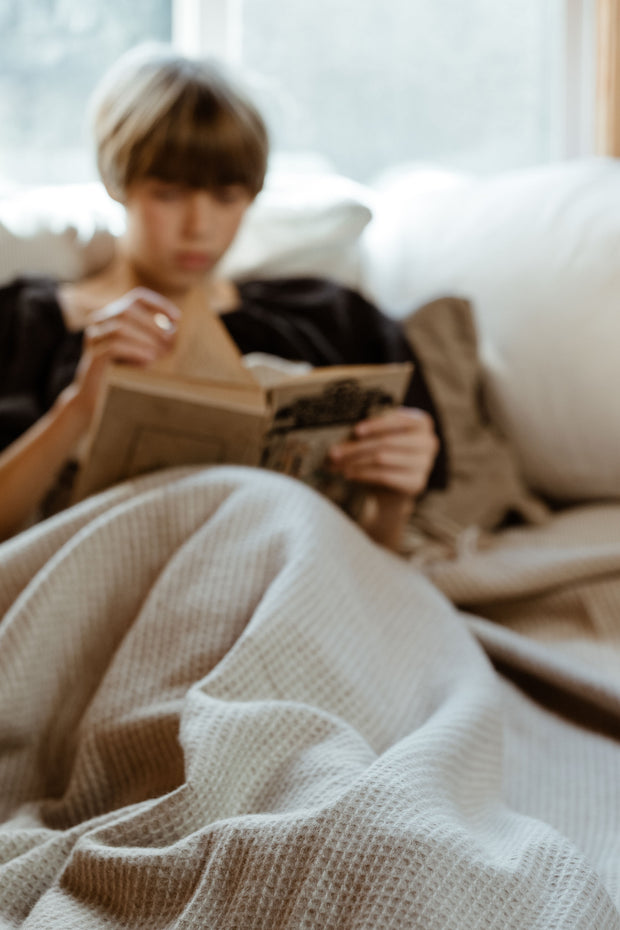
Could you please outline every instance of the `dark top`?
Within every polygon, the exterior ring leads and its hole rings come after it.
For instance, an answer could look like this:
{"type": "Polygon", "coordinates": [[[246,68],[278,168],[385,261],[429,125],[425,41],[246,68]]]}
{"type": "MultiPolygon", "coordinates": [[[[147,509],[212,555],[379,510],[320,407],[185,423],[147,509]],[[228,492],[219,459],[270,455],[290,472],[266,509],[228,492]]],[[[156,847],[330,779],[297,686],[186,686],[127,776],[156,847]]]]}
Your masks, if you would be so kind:
{"type": "MultiPolygon", "coordinates": [[[[426,384],[422,367],[397,322],[389,318],[355,292],[323,279],[290,279],[239,283],[240,306],[220,317],[242,353],[264,352],[292,360],[304,360],[315,366],[350,364],[370,364],[412,361],[415,367],[405,400],[406,405],[424,409],[433,416],[440,441],[440,448],[429,482],[429,487],[443,487],[446,483],[446,459],[439,418],[426,384]]],[[[49,409],[60,392],[72,381],[82,349],[82,334],[67,331],[58,301],[57,283],[49,278],[21,278],[0,289],[0,451],[17,438],[49,409]]]]}

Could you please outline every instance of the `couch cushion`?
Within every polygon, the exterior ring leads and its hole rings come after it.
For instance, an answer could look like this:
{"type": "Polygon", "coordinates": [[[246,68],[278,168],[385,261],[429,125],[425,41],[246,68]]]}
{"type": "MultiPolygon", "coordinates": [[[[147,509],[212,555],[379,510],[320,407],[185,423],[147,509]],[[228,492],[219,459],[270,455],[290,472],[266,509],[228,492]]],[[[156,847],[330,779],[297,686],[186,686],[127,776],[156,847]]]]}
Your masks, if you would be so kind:
{"type": "Polygon", "coordinates": [[[457,538],[462,530],[473,527],[483,530],[494,530],[510,515],[519,515],[524,521],[539,523],[547,517],[547,508],[529,492],[520,474],[512,446],[490,420],[486,410],[475,326],[471,306],[466,300],[447,297],[427,304],[408,316],[403,322],[406,334],[423,366],[428,385],[439,413],[443,430],[449,479],[447,489],[428,492],[418,503],[413,523],[432,534],[457,538]]]}
{"type": "Polygon", "coordinates": [[[620,333],[620,162],[610,159],[588,159],[479,180],[447,175],[444,184],[430,191],[421,187],[418,172],[398,178],[381,189],[375,217],[362,238],[366,293],[397,315],[442,293],[458,293],[471,300],[475,309],[491,415],[514,445],[525,478],[531,487],[562,502],[620,497],[620,367],[617,362],[620,333]]]}

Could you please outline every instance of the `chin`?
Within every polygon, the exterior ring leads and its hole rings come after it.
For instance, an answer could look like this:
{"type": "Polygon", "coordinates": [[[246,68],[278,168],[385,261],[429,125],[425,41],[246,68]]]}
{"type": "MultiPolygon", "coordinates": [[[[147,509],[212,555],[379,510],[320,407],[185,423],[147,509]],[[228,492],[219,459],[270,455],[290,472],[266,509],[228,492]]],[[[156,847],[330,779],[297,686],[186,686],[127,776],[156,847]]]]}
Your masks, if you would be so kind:
{"type": "Polygon", "coordinates": [[[176,270],[166,275],[152,275],[150,279],[151,283],[148,286],[165,296],[172,297],[175,295],[183,294],[206,281],[209,274],[208,272],[180,272],[176,270]]]}

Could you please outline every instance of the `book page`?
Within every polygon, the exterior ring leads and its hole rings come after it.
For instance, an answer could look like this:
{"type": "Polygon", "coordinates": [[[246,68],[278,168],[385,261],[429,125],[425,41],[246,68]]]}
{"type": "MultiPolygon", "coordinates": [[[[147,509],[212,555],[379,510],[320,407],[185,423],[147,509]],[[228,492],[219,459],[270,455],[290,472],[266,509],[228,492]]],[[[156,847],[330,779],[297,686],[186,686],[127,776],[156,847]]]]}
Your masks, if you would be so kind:
{"type": "Polygon", "coordinates": [[[280,384],[288,378],[307,374],[313,370],[312,365],[306,362],[292,361],[268,353],[254,352],[243,356],[242,361],[243,366],[250,371],[253,377],[263,388],[267,389],[280,384]]]}
{"type": "Polygon", "coordinates": [[[193,304],[184,304],[174,348],[167,356],[150,366],[152,371],[170,375],[189,381],[221,381],[251,384],[253,380],[252,376],[243,365],[241,353],[219,317],[208,309],[198,296],[193,304]]]}
{"type": "Polygon", "coordinates": [[[402,403],[413,369],[411,364],[368,366],[347,366],[336,368],[314,369],[311,374],[288,380],[266,392],[271,413],[271,426],[266,436],[260,465],[300,479],[328,497],[344,509],[354,518],[358,516],[365,494],[364,489],[330,470],[327,455],[331,446],[351,437],[353,425],[363,419],[377,415],[402,403]]]}

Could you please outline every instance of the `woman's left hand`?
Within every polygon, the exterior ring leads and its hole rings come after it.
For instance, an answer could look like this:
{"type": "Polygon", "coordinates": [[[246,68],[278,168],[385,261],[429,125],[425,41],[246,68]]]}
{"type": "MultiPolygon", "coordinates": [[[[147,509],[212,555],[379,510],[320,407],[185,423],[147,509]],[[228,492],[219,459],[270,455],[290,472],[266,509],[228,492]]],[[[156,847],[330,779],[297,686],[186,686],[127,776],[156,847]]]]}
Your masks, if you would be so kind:
{"type": "Polygon", "coordinates": [[[333,446],[330,451],[331,465],[348,479],[378,486],[415,498],[425,489],[439,446],[432,418],[424,410],[402,407],[357,423],[353,429],[354,439],[333,446]]]}
{"type": "Polygon", "coordinates": [[[360,422],[353,428],[354,439],[332,446],[329,454],[332,468],[351,480],[372,486],[371,509],[362,520],[362,526],[375,541],[395,550],[399,549],[405,524],[413,508],[415,500],[425,489],[439,448],[439,443],[431,416],[420,409],[402,407],[360,422]]]}

